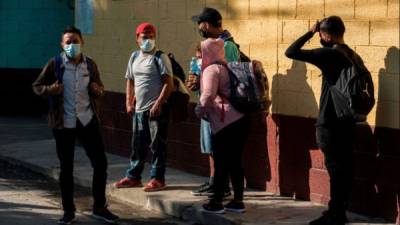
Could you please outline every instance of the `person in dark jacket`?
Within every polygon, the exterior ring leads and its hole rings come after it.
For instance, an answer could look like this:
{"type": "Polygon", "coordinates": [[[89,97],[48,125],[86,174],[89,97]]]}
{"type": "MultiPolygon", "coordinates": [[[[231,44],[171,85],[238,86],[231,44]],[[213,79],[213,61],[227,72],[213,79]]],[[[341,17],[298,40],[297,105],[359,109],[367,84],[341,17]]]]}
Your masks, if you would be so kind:
{"type": "Polygon", "coordinates": [[[48,115],[49,125],[52,129],[56,144],[57,155],[60,162],[60,183],[62,202],[64,213],[58,222],[60,224],[70,224],[74,219],[76,210],[73,198],[74,189],[73,168],[75,139],[79,139],[85,151],[91,162],[93,169],[93,181],[92,190],[94,202],[92,216],[112,224],[119,218],[107,209],[106,199],[107,161],[103,142],[99,128],[99,113],[97,99],[103,95],[104,88],[96,63],[90,58],[82,54],[81,49],[84,42],[80,30],[72,26],[66,28],[62,35],[61,46],[64,51],[59,55],[49,60],[39,76],[32,85],[35,93],[42,96],[47,96],[50,102],[48,115]]]}
{"type": "Polygon", "coordinates": [[[311,225],[343,225],[347,222],[346,211],[352,186],[353,176],[353,147],[355,140],[355,122],[351,119],[347,119],[339,118],[336,114],[335,108],[330,91],[330,87],[335,84],[344,68],[351,66],[351,62],[344,53],[350,54],[361,60],[359,56],[345,44],[344,40],[345,26],[341,18],[337,16],[330,16],[315,24],[311,29],[292,44],[286,51],[286,56],[292,59],[308,62],[318,67],[322,72],[322,89],[320,99],[320,105],[319,114],[316,125],[316,140],[325,157],[325,164],[330,177],[330,194],[329,209],[323,213],[321,217],[309,223],[311,225]],[[305,43],[311,39],[319,31],[321,48],[306,50],[301,49],[305,43]]]}

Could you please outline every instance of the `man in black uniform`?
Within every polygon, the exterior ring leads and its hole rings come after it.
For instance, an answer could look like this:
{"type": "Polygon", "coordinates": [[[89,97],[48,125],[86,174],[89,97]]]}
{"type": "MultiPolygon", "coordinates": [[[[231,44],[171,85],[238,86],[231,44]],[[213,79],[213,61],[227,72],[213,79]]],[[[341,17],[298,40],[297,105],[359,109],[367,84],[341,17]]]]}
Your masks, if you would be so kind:
{"type": "Polygon", "coordinates": [[[322,88],[320,100],[320,107],[319,114],[316,125],[316,137],[317,143],[324,154],[326,167],[330,177],[330,194],[329,209],[323,213],[321,217],[309,223],[311,225],[343,225],[347,222],[346,211],[352,186],[353,176],[353,148],[355,137],[355,122],[349,118],[339,118],[336,114],[335,108],[330,91],[330,86],[334,85],[344,68],[351,66],[351,62],[345,55],[353,55],[359,63],[362,63],[361,58],[357,55],[344,43],[343,37],[345,30],[344,24],[340,17],[334,16],[330,16],[317,23],[305,34],[293,43],[286,51],[286,56],[293,59],[308,62],[318,67],[322,72],[322,88]],[[309,50],[302,50],[303,45],[313,37],[319,31],[320,41],[323,47],[309,50]]]}

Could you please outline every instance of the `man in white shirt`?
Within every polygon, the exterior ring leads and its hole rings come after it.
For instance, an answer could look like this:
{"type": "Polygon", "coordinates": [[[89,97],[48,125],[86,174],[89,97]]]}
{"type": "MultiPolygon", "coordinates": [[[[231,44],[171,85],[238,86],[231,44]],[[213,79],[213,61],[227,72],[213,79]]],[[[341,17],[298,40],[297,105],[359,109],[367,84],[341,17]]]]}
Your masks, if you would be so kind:
{"type": "Polygon", "coordinates": [[[114,223],[118,218],[107,209],[105,192],[106,188],[107,172],[107,161],[102,138],[100,134],[99,127],[98,112],[95,99],[99,98],[103,93],[104,89],[96,63],[88,57],[82,54],[81,49],[83,42],[82,36],[80,30],[74,27],[68,27],[63,32],[61,45],[64,51],[59,55],[51,59],[46,65],[37,79],[33,84],[33,89],[35,93],[39,95],[48,96],[49,100],[49,126],[53,129],[53,133],[55,138],[57,154],[60,162],[60,183],[62,202],[64,213],[63,217],[57,222],[60,224],[70,224],[74,219],[76,210],[73,198],[74,183],[73,176],[73,168],[75,140],[79,139],[89,158],[93,169],[93,180],[92,191],[94,200],[93,209],[93,217],[104,220],[109,223],[114,223]]]}

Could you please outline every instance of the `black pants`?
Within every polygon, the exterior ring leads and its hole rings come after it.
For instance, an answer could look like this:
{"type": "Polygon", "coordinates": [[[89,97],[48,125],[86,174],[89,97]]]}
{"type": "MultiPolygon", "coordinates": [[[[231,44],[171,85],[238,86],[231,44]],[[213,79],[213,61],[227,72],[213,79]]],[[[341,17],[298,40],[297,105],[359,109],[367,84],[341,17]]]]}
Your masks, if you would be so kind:
{"type": "Polygon", "coordinates": [[[215,195],[213,200],[220,202],[223,200],[223,194],[226,187],[226,180],[231,179],[234,192],[234,200],[241,201],[243,200],[244,183],[244,170],[242,164],[242,155],[249,130],[250,123],[249,118],[246,116],[224,128],[216,134],[212,136],[212,146],[214,152],[215,172],[214,182],[215,186],[215,195]]]}
{"type": "Polygon", "coordinates": [[[337,121],[336,123],[325,126],[317,126],[316,131],[316,136],[317,142],[324,154],[326,167],[330,177],[330,192],[329,211],[343,216],[348,206],[354,176],[353,159],[353,154],[355,139],[355,124],[348,121],[337,121]]]}
{"type": "Polygon", "coordinates": [[[65,128],[63,129],[53,129],[53,133],[56,141],[57,154],[60,162],[60,177],[59,177],[62,199],[62,203],[64,211],[76,211],[73,198],[74,189],[73,168],[75,143],[76,138],[79,139],[89,158],[93,169],[92,192],[94,200],[93,209],[104,207],[106,203],[105,191],[106,187],[107,171],[107,161],[102,138],[100,134],[98,125],[96,120],[94,118],[88,125],[84,126],[78,121],[76,128],[72,129],[65,128]]]}

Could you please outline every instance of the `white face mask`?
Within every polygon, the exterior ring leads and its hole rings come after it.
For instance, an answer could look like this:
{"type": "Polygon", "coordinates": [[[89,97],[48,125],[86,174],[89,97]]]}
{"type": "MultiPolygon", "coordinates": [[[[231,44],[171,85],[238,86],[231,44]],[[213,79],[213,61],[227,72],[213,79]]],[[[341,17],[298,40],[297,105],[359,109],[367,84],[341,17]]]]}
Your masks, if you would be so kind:
{"type": "Polygon", "coordinates": [[[148,52],[152,51],[155,47],[155,40],[153,39],[145,39],[140,46],[141,50],[144,52],[148,52]]]}

